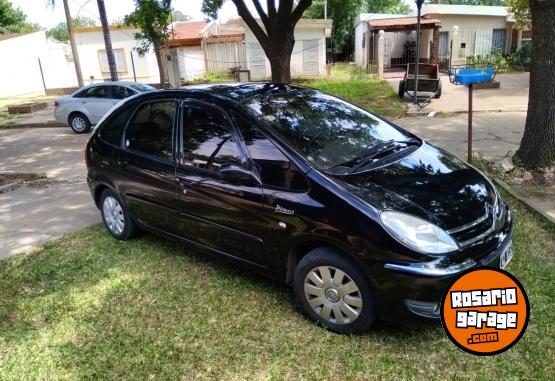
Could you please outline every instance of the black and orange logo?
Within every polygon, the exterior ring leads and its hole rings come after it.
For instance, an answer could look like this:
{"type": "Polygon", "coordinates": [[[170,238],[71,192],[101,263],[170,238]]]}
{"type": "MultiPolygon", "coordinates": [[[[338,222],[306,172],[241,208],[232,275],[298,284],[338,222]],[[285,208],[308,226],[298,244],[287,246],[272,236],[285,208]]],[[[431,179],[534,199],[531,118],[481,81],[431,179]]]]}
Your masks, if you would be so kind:
{"type": "Polygon", "coordinates": [[[444,294],[441,307],[441,314],[443,326],[449,338],[460,348],[470,353],[478,355],[492,355],[500,353],[510,348],[521,338],[525,331],[528,323],[530,311],[528,298],[524,289],[518,280],[508,272],[499,269],[483,267],[471,270],[463,273],[454,279],[444,294]]]}

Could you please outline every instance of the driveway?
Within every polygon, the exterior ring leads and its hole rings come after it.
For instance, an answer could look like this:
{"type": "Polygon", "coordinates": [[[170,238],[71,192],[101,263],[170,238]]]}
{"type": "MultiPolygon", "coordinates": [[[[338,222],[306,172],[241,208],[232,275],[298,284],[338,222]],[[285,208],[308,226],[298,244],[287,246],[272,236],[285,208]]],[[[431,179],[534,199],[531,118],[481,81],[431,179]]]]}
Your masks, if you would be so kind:
{"type": "MultiPolygon", "coordinates": [[[[529,80],[529,73],[516,73],[512,74],[498,74],[495,79],[500,82],[500,89],[492,89],[474,90],[473,105],[475,111],[526,111],[528,104],[529,80]]],[[[431,103],[424,109],[428,111],[434,111],[450,113],[464,112],[468,112],[468,88],[465,86],[451,84],[447,75],[442,75],[442,95],[440,99],[433,99],[431,103]]],[[[397,93],[400,78],[391,78],[387,80],[397,93]]],[[[412,101],[407,94],[404,99],[407,102],[412,101]]]]}
{"type": "Polygon", "coordinates": [[[86,182],[86,169],[83,157],[85,144],[89,135],[74,135],[68,127],[58,128],[16,129],[0,130],[0,173],[45,173],[49,180],[46,185],[38,187],[23,187],[0,195],[0,260],[21,252],[29,250],[44,242],[64,234],[69,233],[100,221],[99,214],[92,201],[86,182]]]}

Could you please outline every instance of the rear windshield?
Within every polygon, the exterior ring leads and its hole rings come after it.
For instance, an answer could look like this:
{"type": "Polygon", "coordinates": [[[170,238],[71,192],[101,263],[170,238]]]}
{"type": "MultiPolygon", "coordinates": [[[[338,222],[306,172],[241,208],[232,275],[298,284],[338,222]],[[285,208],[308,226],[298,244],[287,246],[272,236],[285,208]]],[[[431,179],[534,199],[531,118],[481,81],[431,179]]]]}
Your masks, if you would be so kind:
{"type": "Polygon", "coordinates": [[[363,150],[370,148],[378,143],[391,140],[400,141],[408,139],[409,135],[381,120],[364,110],[332,96],[313,90],[301,90],[292,92],[267,96],[261,95],[248,99],[247,106],[256,113],[273,128],[286,141],[299,153],[319,168],[328,169],[350,160],[363,150]]]}

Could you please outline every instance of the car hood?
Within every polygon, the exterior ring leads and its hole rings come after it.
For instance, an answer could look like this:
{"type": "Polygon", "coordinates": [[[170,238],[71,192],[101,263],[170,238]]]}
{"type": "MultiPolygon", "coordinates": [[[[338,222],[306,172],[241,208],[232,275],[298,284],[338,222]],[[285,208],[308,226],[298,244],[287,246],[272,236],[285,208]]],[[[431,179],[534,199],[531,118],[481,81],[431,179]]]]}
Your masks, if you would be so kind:
{"type": "Polygon", "coordinates": [[[394,163],[361,173],[337,177],[349,190],[367,202],[382,210],[395,210],[415,215],[433,222],[445,229],[452,229],[476,220],[492,209],[496,201],[496,194],[492,185],[483,175],[454,156],[425,142],[418,150],[394,163]]]}

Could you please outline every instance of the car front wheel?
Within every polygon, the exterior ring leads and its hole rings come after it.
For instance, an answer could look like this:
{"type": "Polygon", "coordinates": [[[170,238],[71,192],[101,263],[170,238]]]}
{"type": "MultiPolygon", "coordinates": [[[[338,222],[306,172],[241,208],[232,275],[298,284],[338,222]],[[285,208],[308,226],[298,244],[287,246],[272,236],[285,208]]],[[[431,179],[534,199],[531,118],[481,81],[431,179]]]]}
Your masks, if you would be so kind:
{"type": "Polygon", "coordinates": [[[301,259],[295,271],[294,278],[294,287],[297,303],[302,312],[309,318],[321,324],[329,330],[339,333],[358,333],[366,331],[373,325],[377,318],[377,310],[374,296],[368,281],[359,268],[352,260],[330,248],[318,248],[313,250],[301,259]]]}
{"type": "Polygon", "coordinates": [[[126,208],[114,191],[107,189],[102,192],[100,201],[101,211],[103,221],[106,228],[111,235],[120,240],[127,240],[136,235],[137,228],[126,208]]]}
{"type": "Polygon", "coordinates": [[[69,123],[72,130],[74,132],[78,134],[82,134],[87,133],[90,131],[91,125],[89,120],[84,114],[78,113],[73,113],[69,119],[69,123]]]}

